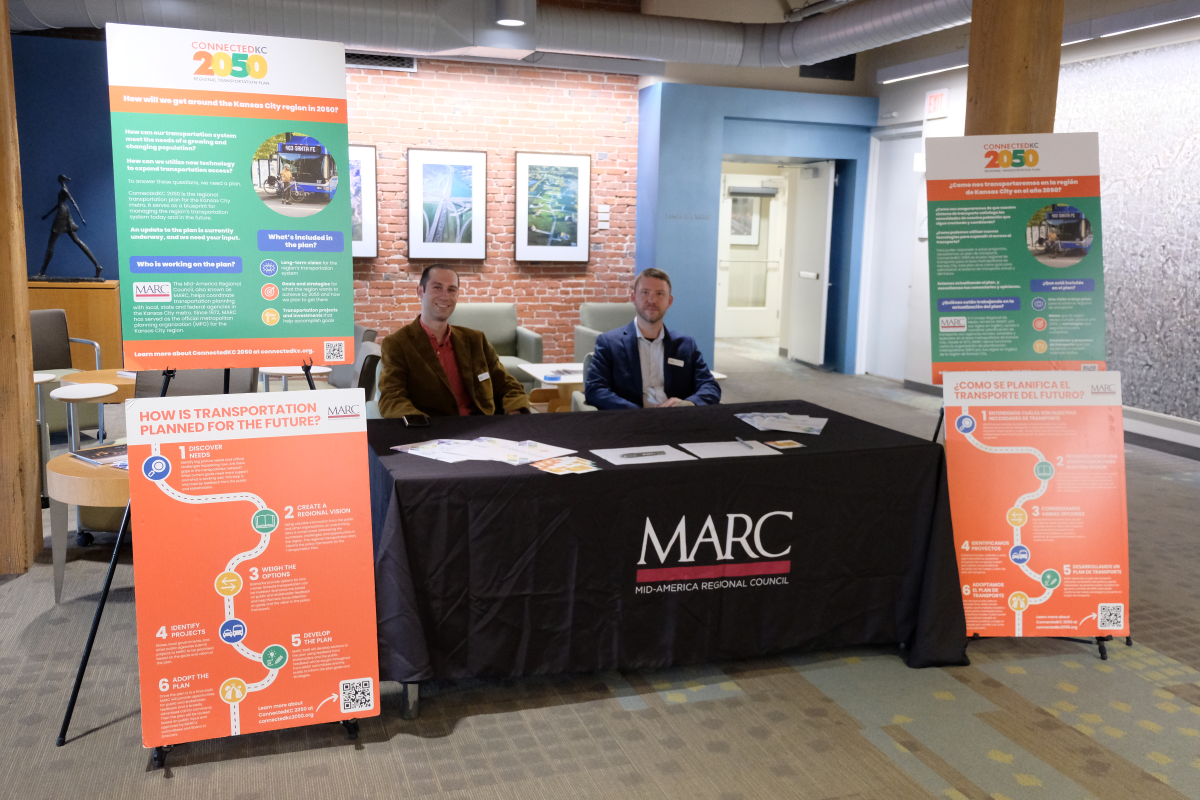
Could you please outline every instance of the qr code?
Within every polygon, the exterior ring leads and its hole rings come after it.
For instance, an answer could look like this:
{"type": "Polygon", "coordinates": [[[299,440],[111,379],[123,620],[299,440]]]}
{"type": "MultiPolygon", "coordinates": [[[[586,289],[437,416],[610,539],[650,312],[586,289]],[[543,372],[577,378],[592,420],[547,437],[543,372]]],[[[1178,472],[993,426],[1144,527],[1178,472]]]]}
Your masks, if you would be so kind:
{"type": "Polygon", "coordinates": [[[345,352],[345,343],[342,341],[324,341],[324,360],[327,362],[342,362],[346,361],[345,352]]]}
{"type": "Polygon", "coordinates": [[[365,711],[374,709],[374,702],[373,679],[369,678],[345,680],[340,682],[341,712],[365,711]]]}
{"type": "Polygon", "coordinates": [[[1108,604],[1103,603],[1098,605],[1098,628],[1102,630],[1119,630],[1124,628],[1124,607],[1122,603],[1108,604]]]}

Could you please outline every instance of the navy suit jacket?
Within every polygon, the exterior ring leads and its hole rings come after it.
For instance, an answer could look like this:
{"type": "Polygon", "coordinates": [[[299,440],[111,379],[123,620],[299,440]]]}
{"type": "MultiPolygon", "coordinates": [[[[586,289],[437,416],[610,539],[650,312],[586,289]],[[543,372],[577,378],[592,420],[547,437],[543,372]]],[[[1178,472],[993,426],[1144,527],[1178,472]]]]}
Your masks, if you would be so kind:
{"type": "MultiPolygon", "coordinates": [[[[601,409],[643,408],[643,388],[636,320],[627,325],[600,335],[597,340],[591,366],[585,382],[586,402],[601,409]]],[[[664,326],[664,363],[662,367],[665,395],[687,400],[697,405],[717,404],[720,400],[721,390],[706,364],[692,337],[673,332],[664,326]],[[682,366],[671,364],[672,360],[682,362],[682,366]]]]}

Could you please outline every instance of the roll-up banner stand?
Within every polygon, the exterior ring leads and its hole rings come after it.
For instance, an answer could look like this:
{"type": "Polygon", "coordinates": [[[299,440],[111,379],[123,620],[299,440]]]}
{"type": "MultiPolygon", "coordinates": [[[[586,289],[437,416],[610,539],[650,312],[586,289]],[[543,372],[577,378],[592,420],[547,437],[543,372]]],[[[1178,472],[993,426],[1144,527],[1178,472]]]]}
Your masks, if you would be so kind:
{"type": "Polygon", "coordinates": [[[107,43],[125,369],[148,370],[350,363],[354,361],[350,190],[338,180],[348,174],[348,140],[344,51],[340,43],[114,24],[108,24],[107,43]]]}
{"type": "Polygon", "coordinates": [[[126,404],[133,529],[136,533],[135,587],[143,743],[149,747],[379,715],[378,663],[364,395],[361,389],[342,390],[133,399],[126,404]]]}
{"type": "Polygon", "coordinates": [[[931,138],[926,141],[930,250],[932,383],[943,385],[949,484],[959,571],[969,636],[1128,636],[1128,541],[1120,374],[1107,371],[1098,134],[1077,133],[931,138]]]}

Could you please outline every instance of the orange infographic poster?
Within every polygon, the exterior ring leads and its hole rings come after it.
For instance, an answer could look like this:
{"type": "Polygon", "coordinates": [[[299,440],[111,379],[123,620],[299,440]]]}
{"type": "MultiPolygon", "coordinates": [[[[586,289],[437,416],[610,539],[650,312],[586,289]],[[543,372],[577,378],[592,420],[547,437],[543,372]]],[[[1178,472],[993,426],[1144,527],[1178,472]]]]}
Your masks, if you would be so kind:
{"type": "Polygon", "coordinates": [[[945,373],[946,444],[954,534],[968,635],[995,636],[1100,636],[1129,634],[1128,537],[1120,372],[971,372],[945,373]]]}
{"type": "Polygon", "coordinates": [[[148,747],[378,715],[378,665],[364,396],[361,388],[314,392],[135,399],[126,404],[133,533],[136,539],[135,584],[143,743],[148,747]]]}

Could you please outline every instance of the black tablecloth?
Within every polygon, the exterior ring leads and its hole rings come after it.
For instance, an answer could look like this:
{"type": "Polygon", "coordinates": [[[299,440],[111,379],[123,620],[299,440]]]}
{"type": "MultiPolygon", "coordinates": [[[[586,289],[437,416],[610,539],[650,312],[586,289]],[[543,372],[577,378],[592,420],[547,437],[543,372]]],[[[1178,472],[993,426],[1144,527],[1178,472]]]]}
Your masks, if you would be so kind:
{"type": "Polygon", "coordinates": [[[406,428],[401,420],[369,421],[381,678],[399,681],[657,667],[861,644],[899,643],[910,667],[966,664],[965,629],[950,518],[943,447],[798,400],[679,409],[434,419],[429,428],[406,428]],[[471,439],[481,435],[571,448],[602,466],[598,473],[557,475],[496,462],[445,463],[389,450],[392,446],[438,438],[471,439]],[[808,446],[772,456],[613,466],[585,450],[733,440],[737,437],[761,441],[791,438],[808,446]],[[830,418],[821,436],[758,432],[733,416],[744,411],[783,411],[830,418]],[[674,538],[682,522],[686,549],[674,538]]]}

